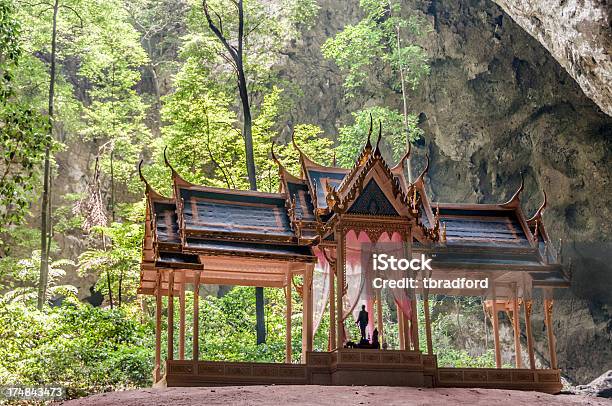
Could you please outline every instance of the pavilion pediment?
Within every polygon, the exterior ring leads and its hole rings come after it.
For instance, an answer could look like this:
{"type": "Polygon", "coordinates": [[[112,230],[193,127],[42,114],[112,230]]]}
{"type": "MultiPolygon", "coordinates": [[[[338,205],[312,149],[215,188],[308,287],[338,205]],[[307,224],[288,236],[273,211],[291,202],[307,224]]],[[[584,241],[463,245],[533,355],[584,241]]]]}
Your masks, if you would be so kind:
{"type": "MultiPolygon", "coordinates": [[[[392,173],[382,157],[378,148],[373,151],[371,146],[367,144],[356,164],[337,188],[328,187],[326,191],[326,198],[328,206],[336,213],[342,213],[352,211],[367,215],[392,215],[413,218],[415,214],[412,209],[415,202],[411,201],[403,189],[397,176],[392,173]]],[[[413,190],[409,186],[408,191],[413,190]]]]}
{"type": "Polygon", "coordinates": [[[399,216],[398,212],[374,179],[371,179],[360,194],[354,201],[347,211],[347,213],[352,214],[380,216],[399,216]]]}

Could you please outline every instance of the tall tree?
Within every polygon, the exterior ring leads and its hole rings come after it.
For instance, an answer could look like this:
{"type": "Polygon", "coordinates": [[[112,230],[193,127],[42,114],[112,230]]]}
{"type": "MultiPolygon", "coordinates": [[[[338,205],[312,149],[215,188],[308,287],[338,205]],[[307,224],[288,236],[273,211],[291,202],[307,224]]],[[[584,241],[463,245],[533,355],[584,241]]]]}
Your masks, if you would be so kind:
{"type": "Polygon", "coordinates": [[[53,138],[54,116],[54,98],[55,92],[56,70],[57,34],[57,21],[59,9],[59,0],[54,0],[53,5],[53,10],[51,40],[50,70],[48,102],[49,134],[49,141],[45,151],[43,182],[43,192],[41,208],[41,228],[40,232],[41,250],[40,275],[38,291],[38,300],[37,304],[39,311],[44,306],[48,280],[49,247],[51,235],[49,225],[51,213],[50,194],[51,173],[50,172],[50,156],[51,142],[53,138]]]}
{"type": "MultiPolygon", "coordinates": [[[[210,29],[222,44],[227,51],[226,58],[236,73],[237,85],[241,102],[243,121],[243,130],[242,135],[244,139],[248,178],[251,190],[257,190],[257,183],[253,150],[252,125],[251,107],[249,101],[249,95],[245,73],[243,60],[244,42],[244,11],[243,0],[231,1],[235,7],[238,15],[238,26],[235,44],[231,44],[223,31],[223,22],[221,16],[211,8],[207,0],[203,0],[203,7],[207,22],[210,29]],[[211,16],[211,13],[215,15],[216,23],[211,16]]],[[[257,339],[258,344],[263,343],[266,341],[264,302],[264,293],[262,287],[256,287],[255,292],[256,299],[257,339]]]]}

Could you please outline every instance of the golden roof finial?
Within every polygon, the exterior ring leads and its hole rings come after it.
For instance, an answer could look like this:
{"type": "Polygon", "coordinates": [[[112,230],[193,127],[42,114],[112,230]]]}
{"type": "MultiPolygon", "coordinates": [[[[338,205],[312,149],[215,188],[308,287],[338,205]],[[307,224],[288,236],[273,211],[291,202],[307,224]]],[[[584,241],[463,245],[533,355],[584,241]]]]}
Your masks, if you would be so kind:
{"type": "Polygon", "coordinates": [[[376,143],[375,150],[379,150],[379,146],[382,136],[382,122],[383,121],[379,120],[379,129],[378,138],[376,143]]]}
{"type": "Polygon", "coordinates": [[[370,123],[368,132],[367,141],[365,147],[367,150],[368,148],[370,149],[372,148],[371,143],[371,139],[370,141],[373,125],[373,120],[371,112],[370,115],[370,123]]]}

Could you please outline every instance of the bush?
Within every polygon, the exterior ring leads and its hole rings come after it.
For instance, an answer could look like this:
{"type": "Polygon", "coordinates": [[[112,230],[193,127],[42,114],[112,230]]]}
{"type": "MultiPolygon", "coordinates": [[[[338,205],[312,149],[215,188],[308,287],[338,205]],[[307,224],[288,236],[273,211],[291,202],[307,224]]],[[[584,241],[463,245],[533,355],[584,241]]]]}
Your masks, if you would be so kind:
{"type": "Polygon", "coordinates": [[[71,397],[112,389],[150,385],[153,354],[153,325],[141,324],[136,315],[126,308],[112,310],[97,308],[81,303],[67,303],[55,308],[48,308],[41,312],[16,303],[9,304],[0,302],[0,378],[2,382],[35,385],[55,384],[66,386],[71,397]]]}

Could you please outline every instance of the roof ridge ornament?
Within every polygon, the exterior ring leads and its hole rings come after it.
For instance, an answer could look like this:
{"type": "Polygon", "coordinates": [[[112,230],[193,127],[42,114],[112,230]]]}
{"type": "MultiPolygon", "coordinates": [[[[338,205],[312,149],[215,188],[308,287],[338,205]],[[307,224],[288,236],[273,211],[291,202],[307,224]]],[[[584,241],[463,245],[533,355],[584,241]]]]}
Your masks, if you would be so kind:
{"type": "Polygon", "coordinates": [[[376,142],[375,149],[376,152],[380,153],[379,145],[382,137],[382,122],[383,121],[379,120],[379,127],[378,138],[376,142]]]}
{"type": "Polygon", "coordinates": [[[413,185],[420,181],[423,182],[424,182],[424,177],[428,172],[430,166],[430,162],[429,153],[427,153],[426,156],[426,163],[424,168],[420,175],[417,178],[413,184],[413,185]]]}
{"type": "Polygon", "coordinates": [[[273,140],[272,139],[271,146],[271,156],[273,160],[276,164],[280,166],[282,165],[276,156],[274,152],[275,141],[273,140]]]}
{"type": "Polygon", "coordinates": [[[405,165],[405,161],[410,157],[411,153],[412,144],[408,141],[408,149],[400,159],[397,164],[393,167],[391,169],[392,172],[399,170],[403,170],[403,169],[405,165]]]}
{"type": "Polygon", "coordinates": [[[305,156],[305,155],[298,145],[295,139],[295,131],[294,129],[291,133],[291,138],[292,144],[297,151],[298,151],[301,156],[305,156]]]}
{"type": "Polygon", "coordinates": [[[167,156],[167,151],[168,147],[167,144],[164,148],[163,155],[165,166],[169,167],[174,174],[176,172],[172,165],[170,163],[167,156]]]}
{"type": "Polygon", "coordinates": [[[145,184],[145,194],[158,199],[171,200],[171,198],[166,197],[161,194],[154,189],[149,183],[144,176],[142,172],[142,166],[144,162],[144,159],[141,159],[138,165],[138,172],[140,180],[145,184]]]}
{"type": "Polygon", "coordinates": [[[370,123],[368,133],[367,140],[364,148],[366,149],[369,147],[370,150],[372,148],[371,141],[371,135],[373,127],[373,120],[371,112],[369,115],[370,119],[370,123]]]}
{"type": "Polygon", "coordinates": [[[528,224],[538,220],[538,219],[542,217],[543,212],[547,205],[547,195],[546,193],[543,189],[542,191],[544,198],[542,203],[531,218],[530,217],[527,221],[528,224]]]}
{"type": "Polygon", "coordinates": [[[274,151],[274,147],[276,143],[273,139],[271,146],[271,154],[273,161],[278,165],[279,175],[282,181],[302,182],[304,180],[297,177],[290,173],[284,166],[280,160],[279,160],[274,151]]]}
{"type": "Polygon", "coordinates": [[[513,195],[507,202],[500,205],[501,207],[510,208],[514,208],[519,207],[520,203],[520,195],[524,188],[524,177],[522,171],[520,171],[521,180],[521,184],[517,190],[513,195]]]}
{"type": "MultiPolygon", "coordinates": [[[[167,144],[164,148],[163,156],[165,165],[170,168],[172,173],[172,177],[176,184],[180,184],[181,186],[185,186],[189,187],[193,186],[197,186],[197,185],[184,179],[174,168],[170,163],[167,156],[167,151],[168,147],[167,144]]],[[[178,191],[176,191],[177,197],[178,195],[178,191]]]]}

